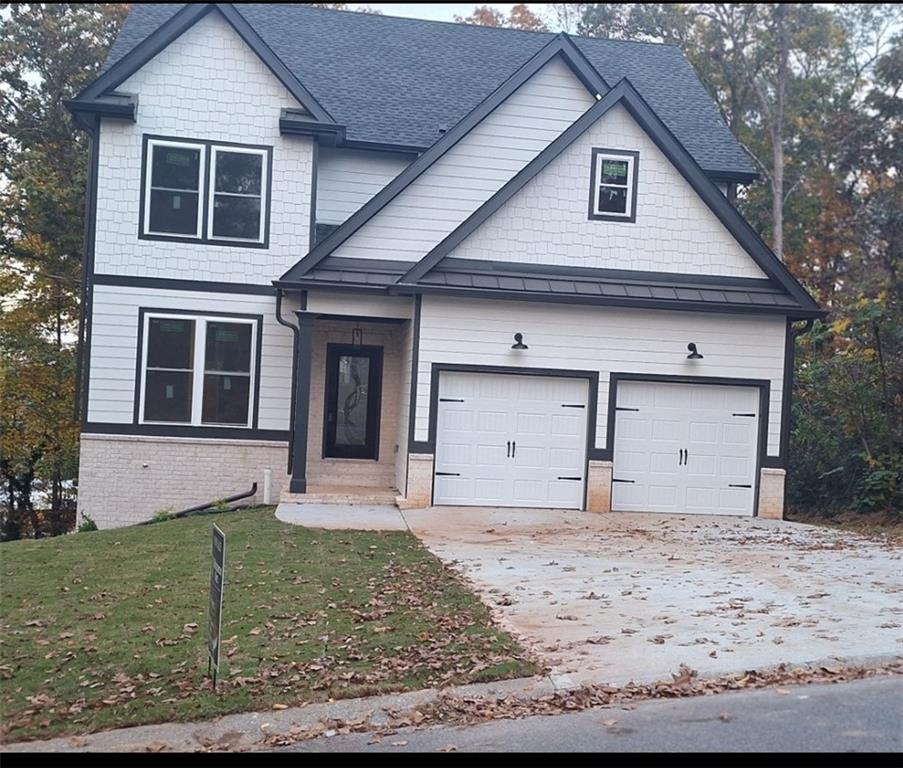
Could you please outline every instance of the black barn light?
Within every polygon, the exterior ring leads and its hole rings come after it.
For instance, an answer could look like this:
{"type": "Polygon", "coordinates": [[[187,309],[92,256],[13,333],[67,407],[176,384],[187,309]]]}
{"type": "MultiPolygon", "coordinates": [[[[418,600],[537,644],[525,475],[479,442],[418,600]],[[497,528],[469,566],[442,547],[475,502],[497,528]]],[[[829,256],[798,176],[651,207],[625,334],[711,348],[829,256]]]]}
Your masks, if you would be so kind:
{"type": "Polygon", "coordinates": [[[687,347],[690,353],[687,355],[687,359],[702,359],[705,357],[698,352],[696,343],[690,342],[687,347]]]}
{"type": "Polygon", "coordinates": [[[524,350],[529,349],[527,345],[523,343],[523,334],[519,332],[514,334],[514,338],[515,342],[511,348],[515,350],[524,350]]]}

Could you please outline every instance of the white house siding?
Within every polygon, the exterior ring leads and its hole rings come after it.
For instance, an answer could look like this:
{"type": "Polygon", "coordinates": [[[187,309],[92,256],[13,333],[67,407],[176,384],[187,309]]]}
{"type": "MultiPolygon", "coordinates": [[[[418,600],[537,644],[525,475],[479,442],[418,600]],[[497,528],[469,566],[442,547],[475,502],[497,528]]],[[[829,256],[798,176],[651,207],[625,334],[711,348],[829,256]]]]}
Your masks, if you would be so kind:
{"type": "Polygon", "coordinates": [[[311,140],[304,137],[280,138],[278,124],[281,107],[300,107],[297,101],[219,14],[211,12],[120,85],[117,90],[138,95],[137,124],[103,119],[100,133],[95,268],[96,273],[268,284],[308,251],[313,147],[311,140]],[[273,150],[269,248],[250,248],[138,239],[143,134],[271,146],[273,150]]]}
{"type": "Polygon", "coordinates": [[[338,290],[325,290],[317,288],[308,291],[306,310],[313,313],[329,315],[407,319],[412,318],[412,299],[408,297],[398,297],[338,290]]]}
{"type": "Polygon", "coordinates": [[[544,264],[763,278],[767,277],[627,111],[620,104],[609,111],[454,250],[450,257],[544,264]],[[639,170],[635,223],[588,219],[592,148],[639,151],[639,170]]]}
{"type": "Polygon", "coordinates": [[[779,454],[783,375],[785,318],[613,308],[512,301],[493,301],[425,296],[422,305],[417,386],[416,441],[428,440],[431,374],[433,362],[465,364],[600,371],[595,448],[606,448],[609,372],[619,372],[761,379],[771,381],[767,448],[769,456],[779,454]],[[705,359],[692,361],[686,358],[688,342],[696,342],[705,359]],[[511,350],[514,332],[523,332],[527,350],[511,350]]]}
{"type": "Polygon", "coordinates": [[[405,168],[412,161],[412,156],[392,153],[321,147],[318,156],[316,208],[316,219],[318,223],[340,224],[369,200],[405,168]]]}
{"type": "Polygon", "coordinates": [[[371,220],[334,251],[334,255],[341,256],[415,261],[419,259],[510,179],[594,103],[594,99],[562,60],[556,56],[460,140],[371,220]]]}
{"type": "MultiPolygon", "coordinates": [[[[275,297],[267,296],[97,285],[95,289],[90,346],[90,367],[88,421],[123,424],[133,423],[139,308],[189,310],[207,314],[216,314],[222,312],[263,316],[261,350],[259,416],[258,428],[268,430],[288,430],[291,395],[292,332],[275,321],[275,297]]],[[[292,306],[287,303],[283,312],[290,315],[292,306]]]]}

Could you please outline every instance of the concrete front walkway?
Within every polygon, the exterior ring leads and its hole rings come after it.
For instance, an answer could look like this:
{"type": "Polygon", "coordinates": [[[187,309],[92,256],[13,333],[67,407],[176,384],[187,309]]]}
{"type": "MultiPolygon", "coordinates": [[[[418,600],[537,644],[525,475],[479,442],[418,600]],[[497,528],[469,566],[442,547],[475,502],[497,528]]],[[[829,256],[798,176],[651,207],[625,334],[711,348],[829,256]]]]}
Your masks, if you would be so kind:
{"type": "Polygon", "coordinates": [[[373,530],[404,531],[408,528],[398,508],[394,506],[373,504],[292,503],[284,502],[279,504],[276,510],[276,518],[283,522],[307,527],[343,530],[373,530]]]}
{"type": "Polygon", "coordinates": [[[499,621],[539,654],[561,683],[592,681],[618,684],[666,679],[684,663],[704,676],[759,668],[784,662],[799,663],[828,658],[903,655],[903,574],[900,548],[849,533],[781,521],[729,518],[537,510],[438,507],[404,512],[409,528],[436,554],[462,572],[492,608],[499,621]]]}

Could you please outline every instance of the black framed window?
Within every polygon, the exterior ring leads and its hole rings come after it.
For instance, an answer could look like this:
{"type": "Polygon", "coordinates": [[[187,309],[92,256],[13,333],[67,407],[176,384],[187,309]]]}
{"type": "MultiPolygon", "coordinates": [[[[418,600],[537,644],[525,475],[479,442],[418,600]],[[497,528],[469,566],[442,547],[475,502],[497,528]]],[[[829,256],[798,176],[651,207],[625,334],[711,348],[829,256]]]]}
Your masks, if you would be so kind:
{"type": "Polygon", "coordinates": [[[593,149],[592,156],[589,214],[590,219],[634,222],[636,217],[638,166],[639,152],[619,150],[593,149]]]}
{"type": "Polygon", "coordinates": [[[141,423],[166,423],[217,426],[252,427],[259,325],[256,319],[147,312],[143,314],[143,326],[139,413],[141,423]]]}
{"type": "Polygon", "coordinates": [[[201,195],[204,172],[204,145],[157,140],[148,141],[147,153],[149,172],[146,177],[147,187],[145,194],[144,231],[149,234],[173,235],[198,239],[202,236],[201,195]]]}
{"type": "Polygon", "coordinates": [[[383,348],[335,344],[328,344],[327,349],[324,442],[324,457],[343,458],[378,459],[379,426],[381,407],[381,395],[383,348]]]}
{"type": "Polygon", "coordinates": [[[271,168],[271,148],[264,147],[146,136],[142,185],[140,238],[255,247],[268,247],[268,221],[271,168]]]}
{"type": "Polygon", "coordinates": [[[266,151],[254,149],[225,148],[213,146],[211,182],[209,194],[209,239],[219,239],[263,241],[263,213],[265,205],[266,162],[266,151]]]}

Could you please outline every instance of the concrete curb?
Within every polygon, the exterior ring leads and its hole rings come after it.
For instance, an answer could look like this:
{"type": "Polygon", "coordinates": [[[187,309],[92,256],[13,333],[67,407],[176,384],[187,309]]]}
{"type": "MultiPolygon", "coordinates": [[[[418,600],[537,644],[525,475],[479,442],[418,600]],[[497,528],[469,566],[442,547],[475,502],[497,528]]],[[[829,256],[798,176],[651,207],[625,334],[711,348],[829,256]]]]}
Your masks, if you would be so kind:
{"type": "MultiPolygon", "coordinates": [[[[286,709],[225,715],[213,720],[182,723],[174,722],[124,728],[71,737],[61,737],[48,740],[12,743],[0,746],[0,752],[155,752],[242,751],[261,745],[266,738],[274,735],[303,732],[325,721],[365,722],[374,727],[386,725],[393,716],[437,703],[444,696],[479,698],[490,700],[513,698],[534,700],[559,692],[594,685],[608,685],[608,681],[583,679],[555,675],[523,678],[437,689],[433,688],[404,693],[317,703],[286,709]]],[[[788,670],[816,670],[822,667],[837,668],[877,668],[903,660],[900,654],[854,657],[835,657],[801,663],[777,664],[755,670],[762,673],[781,668],[788,670]]],[[[634,680],[635,684],[650,684],[659,680],[634,680]]],[[[750,670],[739,670],[722,676],[742,674],[750,670]]]]}

